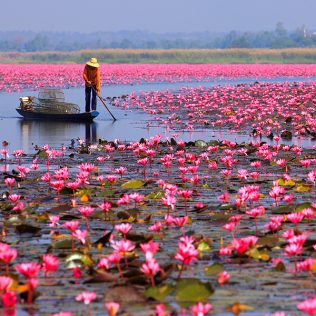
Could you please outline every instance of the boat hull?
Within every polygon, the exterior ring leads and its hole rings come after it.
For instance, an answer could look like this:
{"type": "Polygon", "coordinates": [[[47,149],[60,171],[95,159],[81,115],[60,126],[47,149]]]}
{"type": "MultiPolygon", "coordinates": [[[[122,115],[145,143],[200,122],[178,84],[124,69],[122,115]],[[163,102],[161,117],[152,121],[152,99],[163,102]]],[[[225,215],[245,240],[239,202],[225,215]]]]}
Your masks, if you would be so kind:
{"type": "Polygon", "coordinates": [[[31,111],[22,110],[18,108],[17,107],[17,111],[24,119],[33,120],[42,120],[57,121],[61,121],[82,122],[87,122],[91,121],[99,115],[99,112],[95,111],[90,112],[86,112],[75,114],[61,114],[43,113],[31,111]]]}

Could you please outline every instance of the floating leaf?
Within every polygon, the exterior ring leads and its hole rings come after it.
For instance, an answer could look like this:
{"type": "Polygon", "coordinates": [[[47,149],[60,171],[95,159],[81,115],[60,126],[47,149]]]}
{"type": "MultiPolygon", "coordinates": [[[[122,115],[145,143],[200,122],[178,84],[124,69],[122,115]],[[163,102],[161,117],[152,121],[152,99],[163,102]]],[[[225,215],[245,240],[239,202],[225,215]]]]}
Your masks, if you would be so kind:
{"type": "Polygon", "coordinates": [[[265,236],[260,238],[259,238],[256,244],[257,248],[261,248],[265,247],[272,248],[277,247],[280,240],[279,237],[275,236],[265,236]]]}
{"type": "Polygon", "coordinates": [[[148,199],[162,199],[160,198],[164,197],[164,192],[160,191],[156,192],[153,192],[149,194],[145,197],[146,201],[148,199]]]}
{"type": "Polygon", "coordinates": [[[14,215],[12,216],[5,221],[4,224],[7,227],[15,227],[21,224],[22,222],[21,218],[18,216],[14,215]]]}
{"type": "Polygon", "coordinates": [[[201,241],[198,246],[197,249],[200,252],[207,252],[211,250],[211,248],[207,242],[203,241],[201,241]]]}
{"type": "Polygon", "coordinates": [[[60,192],[60,194],[67,195],[72,195],[73,193],[73,189],[71,189],[67,187],[63,187],[63,188],[60,192]]]}
{"type": "Polygon", "coordinates": [[[195,147],[202,148],[208,147],[208,145],[205,141],[201,140],[197,140],[196,142],[195,140],[195,147]]]}
{"type": "Polygon", "coordinates": [[[312,204],[307,202],[308,203],[304,203],[296,205],[294,210],[295,212],[299,212],[306,208],[310,208],[314,209],[312,206],[312,204]]]}
{"type": "Polygon", "coordinates": [[[52,248],[57,249],[71,249],[72,247],[72,240],[70,239],[63,239],[65,240],[60,240],[52,244],[52,248]]]}
{"type": "Polygon", "coordinates": [[[300,193],[307,192],[311,191],[312,187],[311,185],[305,184],[301,184],[299,185],[296,187],[295,187],[294,191],[297,192],[302,192],[300,193]]]}
{"type": "Polygon", "coordinates": [[[272,214],[278,214],[282,215],[287,214],[293,212],[294,208],[294,206],[293,205],[285,204],[287,205],[282,205],[275,207],[273,207],[271,211],[272,211],[272,214]]]}
{"type": "Polygon", "coordinates": [[[281,272],[286,271],[286,268],[283,262],[278,262],[274,268],[274,270],[279,271],[283,271],[281,272]]]}
{"type": "Polygon", "coordinates": [[[204,283],[199,280],[200,279],[195,279],[191,278],[193,279],[183,279],[177,282],[176,289],[176,300],[179,302],[205,302],[207,299],[214,291],[210,283],[204,283]]]}
{"type": "Polygon", "coordinates": [[[69,265],[78,263],[82,263],[84,266],[89,267],[93,265],[93,261],[91,257],[91,256],[77,252],[76,252],[67,256],[65,260],[66,264],[69,269],[69,265]]]}
{"type": "Polygon", "coordinates": [[[128,181],[123,184],[122,185],[123,188],[128,189],[137,189],[142,187],[143,185],[144,187],[145,182],[141,180],[130,180],[128,181]]]}
{"type": "Polygon", "coordinates": [[[254,248],[250,250],[245,253],[250,257],[258,260],[267,261],[270,259],[269,253],[265,250],[260,251],[256,248],[254,248]]]}
{"type": "Polygon", "coordinates": [[[122,304],[130,304],[145,303],[146,299],[144,295],[139,292],[136,287],[128,285],[123,285],[125,286],[117,286],[109,288],[107,290],[104,297],[106,302],[114,301],[119,303],[122,304]]]}
{"type": "Polygon", "coordinates": [[[154,237],[150,234],[134,233],[130,232],[126,234],[126,238],[134,242],[147,242],[153,238],[154,237]]]}
{"type": "Polygon", "coordinates": [[[46,222],[49,218],[49,216],[47,212],[44,212],[42,213],[37,216],[36,217],[36,221],[41,222],[46,222]]]}
{"type": "Polygon", "coordinates": [[[162,301],[169,295],[174,291],[174,286],[169,284],[162,284],[164,285],[152,287],[148,288],[145,292],[145,296],[148,298],[150,298],[155,299],[155,300],[160,302],[162,301]]]}
{"type": "Polygon", "coordinates": [[[295,181],[291,180],[284,180],[283,178],[279,178],[277,181],[277,184],[280,186],[291,186],[289,187],[295,186],[296,182],[295,184],[295,181]]]}
{"type": "Polygon", "coordinates": [[[119,211],[117,214],[118,219],[124,220],[128,220],[131,216],[127,211],[119,211]]]}
{"type": "Polygon", "coordinates": [[[233,204],[225,203],[223,204],[221,204],[220,209],[221,210],[233,210],[235,208],[233,204]]]}
{"type": "Polygon", "coordinates": [[[95,283],[112,282],[117,281],[117,276],[112,273],[100,270],[93,270],[92,275],[91,277],[87,279],[84,283],[95,283]]]}
{"type": "Polygon", "coordinates": [[[224,271],[224,267],[223,264],[217,263],[215,263],[211,265],[204,268],[205,275],[209,276],[218,274],[220,272],[224,271]]]}
{"type": "Polygon", "coordinates": [[[33,234],[37,234],[41,229],[42,228],[35,226],[26,224],[23,224],[16,226],[16,231],[20,234],[24,234],[28,233],[33,234]]]}
{"type": "Polygon", "coordinates": [[[114,191],[112,190],[107,190],[102,192],[101,192],[96,196],[103,198],[110,197],[108,196],[113,196],[114,191]]]}
{"type": "Polygon", "coordinates": [[[45,211],[49,214],[57,213],[60,214],[62,212],[66,212],[70,210],[71,210],[71,206],[68,204],[62,204],[51,208],[45,211]]]}

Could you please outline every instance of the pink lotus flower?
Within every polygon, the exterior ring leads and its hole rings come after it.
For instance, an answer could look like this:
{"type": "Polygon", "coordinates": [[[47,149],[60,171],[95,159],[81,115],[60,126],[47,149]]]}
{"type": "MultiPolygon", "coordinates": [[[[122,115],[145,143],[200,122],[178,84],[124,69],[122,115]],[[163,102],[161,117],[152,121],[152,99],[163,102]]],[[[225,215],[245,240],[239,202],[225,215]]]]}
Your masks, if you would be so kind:
{"type": "Polygon", "coordinates": [[[224,284],[228,282],[230,278],[230,274],[226,271],[225,271],[218,273],[218,280],[217,278],[218,283],[222,285],[223,284],[224,284]]]}
{"type": "Polygon", "coordinates": [[[157,242],[152,241],[154,240],[150,240],[148,243],[140,244],[141,251],[145,253],[145,254],[149,252],[149,253],[153,254],[157,252],[159,250],[160,244],[157,242]]]}
{"type": "Polygon", "coordinates": [[[144,195],[137,193],[131,193],[133,194],[129,194],[129,198],[135,202],[135,206],[136,208],[136,203],[138,203],[143,202],[144,198],[144,195]]]}
{"type": "Polygon", "coordinates": [[[160,272],[160,266],[154,258],[149,258],[151,259],[146,260],[146,262],[142,264],[140,269],[145,275],[151,279],[152,286],[154,287],[155,286],[154,277],[159,270],[160,272]]]}
{"type": "Polygon", "coordinates": [[[12,187],[15,182],[16,182],[14,178],[5,178],[4,183],[5,181],[5,184],[9,186],[10,193],[12,191],[12,187]]]}
{"type": "Polygon", "coordinates": [[[234,239],[232,242],[232,246],[235,251],[239,254],[243,254],[245,252],[251,247],[255,244],[258,238],[254,236],[248,236],[250,237],[246,237],[238,239],[234,239]]]}
{"type": "Polygon", "coordinates": [[[161,231],[163,227],[161,222],[157,222],[147,228],[150,229],[148,230],[155,232],[159,232],[161,231]]]}
{"type": "Polygon", "coordinates": [[[49,183],[51,180],[51,176],[49,172],[46,172],[41,178],[42,181],[47,182],[49,183]]]}
{"type": "Polygon", "coordinates": [[[127,240],[119,240],[121,241],[113,242],[112,243],[112,247],[117,251],[115,252],[121,253],[125,255],[127,253],[131,251],[135,248],[135,246],[131,241],[127,240]]]}
{"type": "Polygon", "coordinates": [[[286,216],[289,221],[295,224],[297,224],[303,220],[304,216],[302,213],[298,212],[295,213],[291,213],[286,216]]]}
{"type": "Polygon", "coordinates": [[[19,264],[15,267],[16,271],[20,273],[26,277],[30,279],[35,277],[38,273],[40,271],[41,267],[38,263],[34,263],[30,262],[31,263],[23,263],[19,264]]]}
{"type": "Polygon", "coordinates": [[[114,175],[108,175],[105,177],[108,182],[112,185],[117,179],[118,178],[114,175]]]}
{"type": "Polygon", "coordinates": [[[0,276],[0,292],[5,292],[9,290],[13,283],[13,281],[10,277],[4,276],[0,276]]]}
{"type": "Polygon", "coordinates": [[[128,232],[132,229],[132,225],[128,223],[121,223],[123,224],[119,224],[115,225],[115,228],[119,233],[123,234],[125,240],[126,240],[126,236],[128,232]]]}
{"type": "Polygon", "coordinates": [[[110,267],[108,258],[103,258],[99,261],[98,266],[98,268],[102,268],[108,270],[110,267]]]}
{"type": "Polygon", "coordinates": [[[46,254],[42,256],[42,262],[43,260],[42,268],[46,275],[50,272],[53,272],[57,270],[58,268],[59,263],[59,259],[56,257],[50,254],[46,254]]]}
{"type": "Polygon", "coordinates": [[[85,217],[85,220],[87,229],[91,228],[90,227],[88,221],[88,216],[89,218],[94,211],[94,208],[93,208],[89,206],[84,206],[86,207],[82,206],[84,207],[80,207],[79,210],[78,210],[81,215],[85,217]]]}
{"type": "Polygon", "coordinates": [[[107,302],[106,304],[105,302],[105,307],[107,312],[109,316],[116,316],[119,310],[120,306],[121,305],[115,302],[107,302]]]}
{"type": "Polygon", "coordinates": [[[82,301],[85,305],[89,305],[90,303],[96,299],[96,294],[95,292],[83,291],[83,292],[76,296],[76,301],[82,301]]]}
{"type": "Polygon", "coordinates": [[[312,271],[314,266],[316,262],[316,260],[313,258],[306,258],[304,261],[297,263],[297,269],[300,271],[312,271]]]}
{"type": "Polygon", "coordinates": [[[204,304],[200,302],[199,303],[190,307],[191,313],[192,311],[192,316],[202,316],[208,314],[208,312],[212,309],[212,305],[208,303],[206,304],[204,304]]]}
{"type": "Polygon", "coordinates": [[[228,256],[232,254],[232,248],[230,247],[221,247],[219,250],[219,255],[224,256],[228,256]]]}
{"type": "Polygon", "coordinates": [[[127,168],[123,167],[118,167],[120,168],[116,168],[115,171],[117,174],[121,175],[121,179],[122,177],[125,173],[127,170],[127,168]]]}
{"type": "Polygon", "coordinates": [[[306,313],[311,316],[315,315],[316,313],[316,296],[311,298],[310,298],[298,304],[297,307],[300,310],[306,313]]]}
{"type": "Polygon", "coordinates": [[[166,311],[166,309],[164,305],[163,304],[159,304],[157,305],[156,306],[156,316],[170,316],[170,313],[166,311]]]}
{"type": "Polygon", "coordinates": [[[10,194],[8,197],[8,198],[11,202],[15,203],[21,199],[21,196],[17,194],[10,194]]]}
{"type": "Polygon", "coordinates": [[[78,230],[75,230],[72,234],[73,237],[77,239],[83,244],[87,243],[86,242],[87,232],[86,230],[82,230],[76,229],[78,230]]]}
{"type": "Polygon", "coordinates": [[[49,215],[48,218],[49,216],[49,220],[50,222],[49,227],[58,227],[59,225],[59,216],[53,215],[49,215]]]}
{"type": "Polygon", "coordinates": [[[183,265],[189,265],[192,261],[197,260],[197,257],[199,253],[192,244],[188,244],[186,245],[182,243],[179,243],[177,252],[175,256],[175,259],[180,261],[183,265]]]}
{"type": "Polygon", "coordinates": [[[3,307],[8,308],[13,307],[15,306],[17,302],[16,293],[13,291],[8,291],[2,294],[2,301],[3,307]]]}
{"type": "Polygon", "coordinates": [[[93,164],[87,163],[83,163],[77,166],[81,171],[89,172],[88,173],[92,172],[95,167],[93,164]]]}
{"type": "Polygon", "coordinates": [[[79,225],[79,221],[71,220],[73,221],[68,221],[64,223],[64,227],[68,229],[72,232],[73,232],[77,229],[79,225]]]}

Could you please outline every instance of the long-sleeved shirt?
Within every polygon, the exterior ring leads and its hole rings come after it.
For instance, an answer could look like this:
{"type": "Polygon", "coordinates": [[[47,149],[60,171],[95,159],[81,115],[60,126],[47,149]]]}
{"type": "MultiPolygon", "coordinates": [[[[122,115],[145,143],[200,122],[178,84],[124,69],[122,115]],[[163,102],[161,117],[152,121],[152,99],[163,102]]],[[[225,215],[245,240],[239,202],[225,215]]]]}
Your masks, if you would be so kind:
{"type": "Polygon", "coordinates": [[[88,85],[88,83],[86,82],[90,81],[91,83],[91,85],[96,86],[96,89],[99,94],[100,90],[100,85],[101,87],[100,78],[100,69],[96,67],[93,67],[86,65],[85,66],[83,74],[83,77],[85,81],[86,85],[88,85]]]}

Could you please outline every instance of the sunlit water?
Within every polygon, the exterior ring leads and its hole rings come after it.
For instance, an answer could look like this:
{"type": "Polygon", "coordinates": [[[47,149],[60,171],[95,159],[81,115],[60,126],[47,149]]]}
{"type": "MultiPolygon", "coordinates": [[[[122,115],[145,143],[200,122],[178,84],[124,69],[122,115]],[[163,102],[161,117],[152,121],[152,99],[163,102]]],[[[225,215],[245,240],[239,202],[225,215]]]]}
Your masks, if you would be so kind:
{"type": "MultiPolygon", "coordinates": [[[[54,147],[58,147],[62,145],[70,145],[72,139],[84,139],[91,143],[97,142],[100,139],[130,141],[138,140],[143,137],[146,138],[159,134],[166,138],[171,138],[175,132],[163,126],[146,127],[148,121],[152,121],[153,117],[149,116],[148,114],[129,110],[124,110],[107,105],[117,120],[113,121],[111,117],[99,100],[98,105],[99,117],[92,123],[72,123],[66,122],[32,121],[22,119],[15,109],[18,105],[20,96],[37,95],[37,91],[25,91],[14,93],[0,93],[0,130],[1,140],[8,140],[12,149],[22,148],[25,152],[30,153],[34,152],[34,146],[48,144],[54,147]]],[[[215,80],[207,82],[173,83],[146,84],[134,85],[117,85],[102,87],[102,93],[103,97],[110,97],[121,96],[133,92],[148,91],[177,90],[184,87],[198,87],[200,86],[209,87],[221,85],[232,85],[246,83],[252,83],[257,80],[243,77],[239,79],[221,80],[215,80]]],[[[181,131],[177,133],[178,138],[186,141],[193,140],[202,139],[207,141],[227,139],[240,143],[246,141],[255,140],[248,135],[222,129],[222,130],[209,128],[192,131],[181,131]]],[[[64,90],[66,101],[76,103],[84,110],[84,88],[72,88],[64,90]]],[[[308,139],[293,138],[292,141],[282,141],[286,144],[294,144],[308,148],[312,147],[315,143],[308,139]]],[[[260,82],[267,82],[302,81],[302,78],[284,78],[262,79],[261,77],[260,82]]],[[[306,78],[305,81],[309,81],[316,78],[306,78]]],[[[268,138],[263,140],[268,142],[268,138]]]]}

